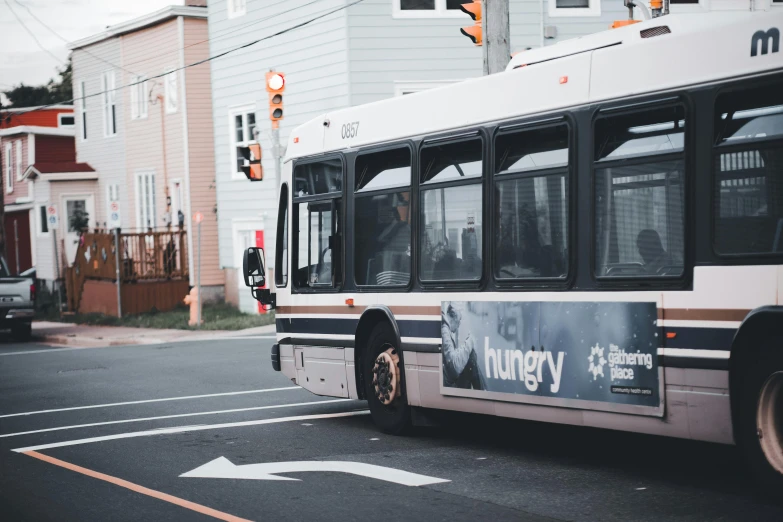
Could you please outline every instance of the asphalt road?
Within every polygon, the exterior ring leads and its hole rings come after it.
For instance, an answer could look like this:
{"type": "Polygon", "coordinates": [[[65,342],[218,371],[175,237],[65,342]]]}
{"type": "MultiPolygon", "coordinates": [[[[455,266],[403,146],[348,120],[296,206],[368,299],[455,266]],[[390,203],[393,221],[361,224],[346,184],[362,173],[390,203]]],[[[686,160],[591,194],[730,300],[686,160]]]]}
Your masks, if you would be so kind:
{"type": "MultiPolygon", "coordinates": [[[[439,428],[419,428],[408,437],[389,437],[375,430],[362,402],[319,397],[293,386],[282,374],[272,371],[269,361],[271,339],[242,339],[149,346],[67,349],[11,342],[0,335],[0,517],[4,520],[372,520],[521,520],[525,521],[568,520],[621,521],[638,520],[783,520],[783,508],[758,498],[734,448],[637,435],[464,415],[447,416],[439,428]],[[374,465],[413,473],[438,483],[411,487],[386,480],[394,473],[383,469],[384,480],[348,473],[325,471],[287,472],[276,476],[300,480],[244,480],[232,478],[180,476],[222,457],[238,466],[267,463],[340,461],[374,465]]],[[[250,467],[229,470],[226,476],[263,474],[250,467]]]]}

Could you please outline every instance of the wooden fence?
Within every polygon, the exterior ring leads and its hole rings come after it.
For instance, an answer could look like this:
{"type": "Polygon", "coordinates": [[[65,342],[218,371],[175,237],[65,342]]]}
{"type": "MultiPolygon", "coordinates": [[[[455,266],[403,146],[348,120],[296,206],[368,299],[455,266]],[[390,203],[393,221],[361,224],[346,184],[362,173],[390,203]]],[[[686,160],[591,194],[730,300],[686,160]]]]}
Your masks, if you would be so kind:
{"type": "MultiPolygon", "coordinates": [[[[180,291],[184,288],[183,295],[172,299],[164,299],[165,303],[161,309],[160,292],[150,286],[129,291],[146,302],[134,302],[133,311],[145,311],[154,307],[159,310],[173,308],[187,291],[188,272],[187,235],[186,231],[123,233],[119,234],[119,246],[114,232],[85,232],[81,237],[73,265],[67,268],[65,276],[69,311],[81,311],[83,299],[105,300],[105,291],[99,295],[89,296],[84,294],[85,288],[92,289],[99,285],[84,286],[87,280],[93,281],[116,282],[117,276],[116,264],[119,255],[120,267],[120,281],[123,286],[130,284],[156,285],[180,291]],[[171,286],[174,281],[186,283],[171,286]]],[[[116,290],[113,297],[116,303],[116,290]]]]}

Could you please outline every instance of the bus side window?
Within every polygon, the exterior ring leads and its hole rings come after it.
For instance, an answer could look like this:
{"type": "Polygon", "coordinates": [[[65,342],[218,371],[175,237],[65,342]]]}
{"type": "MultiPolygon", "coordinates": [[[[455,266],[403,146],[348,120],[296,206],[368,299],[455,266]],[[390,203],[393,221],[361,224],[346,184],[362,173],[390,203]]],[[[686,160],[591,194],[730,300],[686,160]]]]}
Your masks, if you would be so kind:
{"type": "Polygon", "coordinates": [[[299,288],[336,288],[342,281],[342,260],[340,254],[342,247],[342,200],[341,196],[343,174],[341,159],[330,159],[319,162],[297,165],[294,170],[297,193],[293,195],[296,212],[296,223],[294,239],[296,243],[296,267],[294,275],[295,286],[299,288]]]}
{"type": "Polygon", "coordinates": [[[483,170],[481,137],[440,145],[424,146],[420,158],[421,185],[420,261],[421,278],[425,281],[478,281],[482,276],[482,221],[483,207],[482,184],[483,170]]]}
{"type": "Polygon", "coordinates": [[[684,140],[686,120],[684,107],[676,105],[598,119],[595,125],[595,161],[594,168],[595,196],[595,276],[601,278],[633,277],[640,278],[678,277],[684,274],[684,196],[685,168],[684,140]]]}
{"type": "Polygon", "coordinates": [[[564,278],[568,271],[568,189],[569,133],[566,123],[553,126],[501,134],[496,138],[495,181],[496,208],[495,213],[497,235],[495,242],[495,277],[500,280],[511,280],[533,278],[564,278]]]}
{"type": "Polygon", "coordinates": [[[714,154],[714,246],[717,253],[734,255],[783,254],[783,182],[780,175],[783,165],[783,84],[778,83],[720,95],[717,100],[714,118],[716,131],[714,154]]]}

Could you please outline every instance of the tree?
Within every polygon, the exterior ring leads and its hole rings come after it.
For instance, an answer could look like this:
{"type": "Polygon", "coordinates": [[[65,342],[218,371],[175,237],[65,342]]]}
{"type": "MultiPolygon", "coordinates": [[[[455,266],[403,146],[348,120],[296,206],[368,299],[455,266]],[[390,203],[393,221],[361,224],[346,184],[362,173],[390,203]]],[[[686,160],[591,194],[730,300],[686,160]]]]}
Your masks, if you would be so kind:
{"type": "Polygon", "coordinates": [[[56,82],[53,77],[45,86],[29,86],[22,83],[4,93],[10,102],[10,107],[28,107],[46,105],[66,102],[70,102],[73,98],[72,81],[72,62],[70,56],[68,63],[63,69],[58,69],[59,78],[56,82]]]}

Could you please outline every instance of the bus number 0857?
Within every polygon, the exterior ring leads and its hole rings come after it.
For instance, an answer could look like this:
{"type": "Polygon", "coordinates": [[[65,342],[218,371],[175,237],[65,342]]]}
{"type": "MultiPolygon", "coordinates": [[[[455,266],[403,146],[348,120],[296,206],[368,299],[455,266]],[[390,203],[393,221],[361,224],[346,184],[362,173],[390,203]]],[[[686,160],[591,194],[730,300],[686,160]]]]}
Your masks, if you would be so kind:
{"type": "Polygon", "coordinates": [[[341,131],[342,139],[355,138],[358,134],[359,121],[342,125],[341,131]]]}

